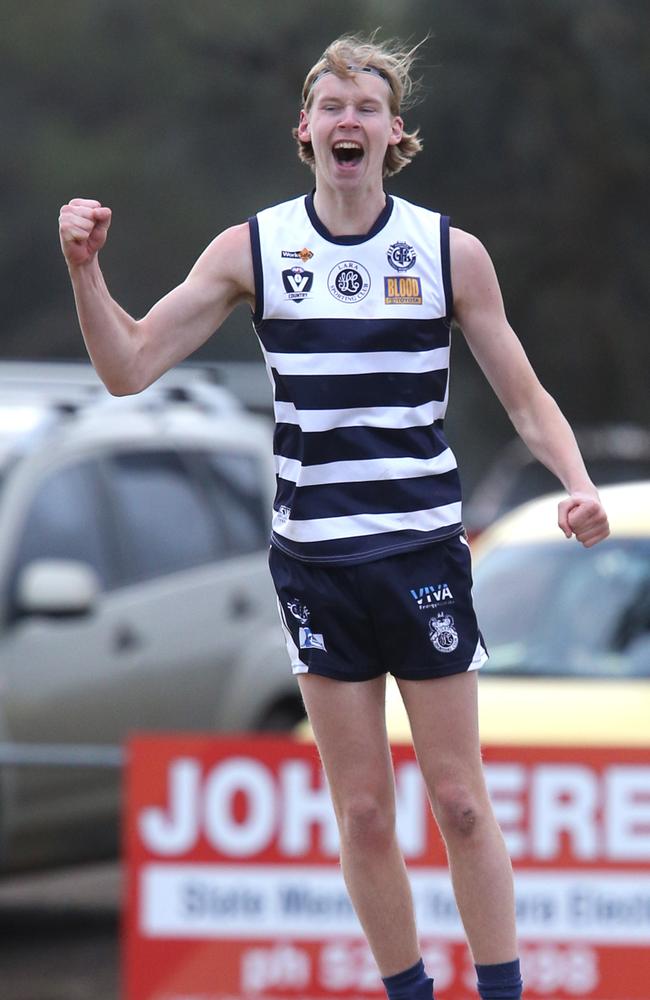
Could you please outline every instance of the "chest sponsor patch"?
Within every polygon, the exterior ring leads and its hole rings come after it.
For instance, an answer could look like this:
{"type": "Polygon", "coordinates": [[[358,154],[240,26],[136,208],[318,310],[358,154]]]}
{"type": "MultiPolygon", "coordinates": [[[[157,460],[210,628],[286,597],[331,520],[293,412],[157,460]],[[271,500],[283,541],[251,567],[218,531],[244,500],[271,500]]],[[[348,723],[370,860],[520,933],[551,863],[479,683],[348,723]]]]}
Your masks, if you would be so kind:
{"type": "Polygon", "coordinates": [[[414,276],[391,276],[384,279],[385,304],[390,305],[423,305],[421,278],[414,276]]]}
{"type": "Polygon", "coordinates": [[[297,251],[282,250],[281,253],[282,258],[289,259],[299,259],[304,263],[310,260],[314,255],[312,251],[305,247],[297,251]]]}

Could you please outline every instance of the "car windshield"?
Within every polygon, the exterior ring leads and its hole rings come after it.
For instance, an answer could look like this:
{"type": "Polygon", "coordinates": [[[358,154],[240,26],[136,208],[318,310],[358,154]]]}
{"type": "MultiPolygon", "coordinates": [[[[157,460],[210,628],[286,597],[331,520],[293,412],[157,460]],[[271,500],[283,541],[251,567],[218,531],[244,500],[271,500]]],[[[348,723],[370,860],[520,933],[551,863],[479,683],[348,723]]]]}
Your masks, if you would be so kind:
{"type": "Polygon", "coordinates": [[[561,542],[554,544],[506,545],[496,548],[476,564],[474,596],[479,620],[490,654],[486,672],[500,673],[569,674],[585,676],[618,677],[650,676],[650,539],[608,540],[590,550],[561,542]]]}

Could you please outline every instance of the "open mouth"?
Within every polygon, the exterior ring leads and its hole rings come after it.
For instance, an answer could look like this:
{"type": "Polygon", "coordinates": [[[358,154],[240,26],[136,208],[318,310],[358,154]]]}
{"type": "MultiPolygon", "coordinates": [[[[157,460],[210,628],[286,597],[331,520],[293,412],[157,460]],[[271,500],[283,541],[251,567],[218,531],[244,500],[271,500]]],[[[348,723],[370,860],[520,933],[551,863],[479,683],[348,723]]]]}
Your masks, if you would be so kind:
{"type": "Polygon", "coordinates": [[[334,144],[333,150],[333,154],[336,160],[340,164],[354,164],[358,162],[363,158],[364,152],[362,148],[358,143],[350,141],[339,141],[334,144]]]}

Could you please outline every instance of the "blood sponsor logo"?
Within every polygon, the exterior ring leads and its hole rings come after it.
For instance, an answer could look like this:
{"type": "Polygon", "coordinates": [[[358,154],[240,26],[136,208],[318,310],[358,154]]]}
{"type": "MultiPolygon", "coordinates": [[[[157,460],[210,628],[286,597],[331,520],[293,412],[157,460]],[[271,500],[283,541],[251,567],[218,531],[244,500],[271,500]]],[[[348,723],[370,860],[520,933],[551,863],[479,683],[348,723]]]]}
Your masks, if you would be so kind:
{"type": "Polygon", "coordinates": [[[384,281],[385,305],[423,305],[421,278],[416,276],[386,276],[384,281]]]}

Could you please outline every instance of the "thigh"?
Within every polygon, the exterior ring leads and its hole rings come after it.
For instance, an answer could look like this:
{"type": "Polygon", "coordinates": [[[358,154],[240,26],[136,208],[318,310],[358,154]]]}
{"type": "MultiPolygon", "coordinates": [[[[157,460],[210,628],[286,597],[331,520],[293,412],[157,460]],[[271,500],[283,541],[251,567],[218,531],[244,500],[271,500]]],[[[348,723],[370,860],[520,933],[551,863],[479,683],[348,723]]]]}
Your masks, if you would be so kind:
{"type": "Polygon", "coordinates": [[[339,815],[344,807],[362,794],[384,802],[387,809],[393,809],[394,791],[393,770],[385,719],[385,675],[364,682],[344,682],[316,675],[300,675],[298,680],[305,705],[328,780],[335,809],[339,815]]]}
{"type": "Polygon", "coordinates": [[[413,741],[420,768],[431,795],[436,796],[444,785],[461,785],[480,798],[486,795],[479,736],[477,674],[472,671],[440,678],[414,681],[399,679],[398,683],[411,726],[413,741]]]}

